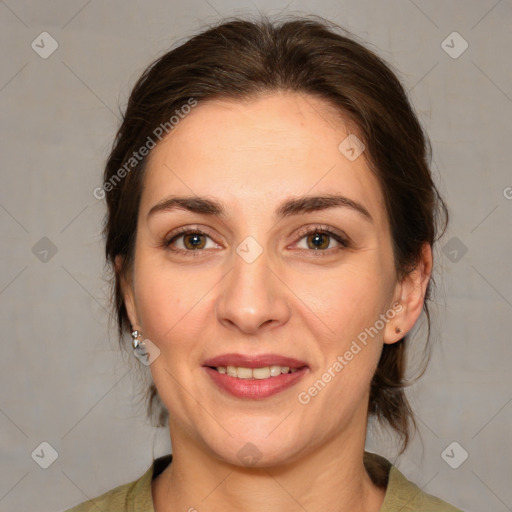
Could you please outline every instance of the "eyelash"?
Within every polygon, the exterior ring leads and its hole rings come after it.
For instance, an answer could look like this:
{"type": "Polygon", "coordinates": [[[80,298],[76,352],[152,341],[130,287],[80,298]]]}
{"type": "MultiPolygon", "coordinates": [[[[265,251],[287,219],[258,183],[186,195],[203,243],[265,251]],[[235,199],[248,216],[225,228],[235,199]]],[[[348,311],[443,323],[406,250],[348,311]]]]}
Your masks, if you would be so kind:
{"type": "MultiPolygon", "coordinates": [[[[332,238],[341,245],[341,247],[326,249],[321,249],[317,250],[313,249],[298,249],[305,252],[314,253],[314,257],[323,257],[332,254],[331,250],[338,251],[352,246],[347,238],[325,226],[317,225],[319,226],[308,227],[298,233],[299,241],[308,235],[317,234],[326,235],[332,238]]],[[[162,245],[167,248],[176,253],[181,253],[189,257],[199,257],[204,249],[191,250],[175,249],[171,248],[171,245],[175,240],[188,234],[198,234],[212,238],[209,234],[198,228],[190,227],[184,227],[177,230],[164,240],[162,245]]]]}

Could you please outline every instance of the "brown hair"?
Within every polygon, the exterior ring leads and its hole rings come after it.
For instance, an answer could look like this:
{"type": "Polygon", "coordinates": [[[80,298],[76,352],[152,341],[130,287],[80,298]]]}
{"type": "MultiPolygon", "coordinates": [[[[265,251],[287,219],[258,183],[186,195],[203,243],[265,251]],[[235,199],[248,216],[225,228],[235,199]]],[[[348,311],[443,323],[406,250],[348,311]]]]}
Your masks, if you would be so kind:
{"type": "MultiPolygon", "coordinates": [[[[342,118],[354,124],[366,148],[365,155],[382,188],[390,223],[396,271],[399,280],[418,264],[423,241],[432,245],[444,233],[448,220],[448,211],[433,181],[430,170],[431,147],[396,75],[384,61],[354,37],[340,34],[342,27],[316,16],[309,16],[276,23],[265,17],[254,20],[231,18],[210,27],[157,59],[146,69],[133,88],[104,173],[107,207],[104,230],[107,262],[113,267],[116,256],[123,255],[123,265],[113,277],[113,306],[121,342],[124,334],[130,328],[119,279],[132,269],[138,211],[147,156],[141,157],[139,151],[155,133],[155,128],[164,124],[192,99],[199,103],[218,98],[242,101],[271,91],[290,91],[314,95],[330,103],[342,118]],[[441,215],[444,219],[444,226],[439,236],[441,215]]],[[[403,453],[409,441],[411,423],[416,428],[413,413],[405,395],[405,352],[408,335],[395,344],[385,344],[371,386],[368,412],[382,423],[388,423],[401,437],[403,453]]],[[[148,416],[158,416],[157,426],[164,426],[168,414],[152,381],[146,395],[148,416]]],[[[428,324],[427,344],[430,337],[430,316],[428,306],[433,280],[428,283],[424,306],[428,324]]]]}

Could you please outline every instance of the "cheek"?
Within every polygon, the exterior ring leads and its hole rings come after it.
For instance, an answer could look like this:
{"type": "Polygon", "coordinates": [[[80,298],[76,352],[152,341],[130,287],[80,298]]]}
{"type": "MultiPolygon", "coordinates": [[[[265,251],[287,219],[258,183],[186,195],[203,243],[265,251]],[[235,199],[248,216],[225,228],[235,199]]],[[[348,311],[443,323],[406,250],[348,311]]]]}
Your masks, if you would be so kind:
{"type": "MultiPolygon", "coordinates": [[[[385,308],[385,301],[380,288],[373,275],[357,272],[357,279],[345,276],[329,280],[329,285],[323,287],[323,296],[316,299],[315,316],[309,315],[309,328],[317,342],[318,356],[322,363],[307,384],[313,387],[303,389],[314,401],[318,414],[323,410],[330,410],[335,403],[337,412],[330,420],[334,426],[351,410],[356,410],[368,391],[370,383],[379,360],[382,348],[383,325],[379,318],[385,308]]],[[[315,297],[310,297],[310,304],[315,301],[315,297]]]]}
{"type": "Polygon", "coordinates": [[[293,288],[297,296],[301,298],[305,306],[315,313],[313,320],[318,324],[322,323],[331,341],[334,336],[338,348],[349,341],[367,327],[373,325],[381,312],[387,295],[383,289],[384,285],[376,268],[369,265],[346,265],[336,270],[323,275],[305,279],[301,276],[296,276],[293,288]]]}
{"type": "Polygon", "coordinates": [[[379,318],[386,308],[386,290],[376,266],[347,266],[319,280],[312,279],[302,280],[295,290],[305,305],[301,305],[300,301],[295,304],[303,310],[302,317],[317,343],[318,357],[323,362],[312,377],[313,386],[320,379],[317,386],[320,390],[324,384],[328,389],[317,403],[318,407],[328,407],[328,401],[333,399],[342,403],[355,405],[366,393],[379,359],[382,347],[383,323],[379,318]],[[313,316],[307,311],[313,311],[313,316]]]}
{"type": "Polygon", "coordinates": [[[207,312],[208,307],[213,308],[211,297],[207,292],[212,288],[215,282],[212,273],[196,272],[186,272],[173,270],[164,262],[141,254],[136,267],[135,278],[135,288],[136,306],[144,336],[152,340],[162,350],[172,342],[179,340],[181,344],[198,339],[199,333],[203,331],[206,324],[207,312]]]}

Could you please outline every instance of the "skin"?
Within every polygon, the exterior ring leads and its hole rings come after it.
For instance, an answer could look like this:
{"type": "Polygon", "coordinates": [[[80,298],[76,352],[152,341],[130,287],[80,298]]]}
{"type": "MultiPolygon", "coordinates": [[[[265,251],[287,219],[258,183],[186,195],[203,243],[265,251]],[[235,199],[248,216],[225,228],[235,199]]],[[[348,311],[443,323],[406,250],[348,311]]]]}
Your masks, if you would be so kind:
{"type": "Polygon", "coordinates": [[[379,511],[386,491],[373,484],[363,465],[370,383],[384,343],[395,343],[412,328],[420,315],[432,265],[431,247],[426,243],[418,268],[399,283],[395,275],[390,232],[381,189],[363,154],[352,162],[337,149],[349,132],[345,123],[336,121],[328,104],[319,98],[287,92],[267,94],[246,103],[218,99],[195,107],[150,154],[140,207],[133,270],[122,282],[130,323],[161,350],[150,367],[156,387],[170,414],[169,430],[173,448],[173,463],[151,484],[156,512],[196,509],[203,511],[379,511]],[[308,373],[293,387],[263,400],[238,399],[219,390],[201,366],[207,358],[230,352],[246,354],[276,353],[307,361],[308,373]],[[362,332],[398,302],[403,306],[353,359],[306,406],[298,401],[298,394],[313,385],[362,332]],[[340,193],[364,205],[374,219],[372,223],[350,208],[339,207],[277,219],[273,211],[285,198],[340,193]],[[149,209],[170,195],[210,197],[225,203],[228,214],[226,219],[180,210],[158,212],[148,217],[149,209]],[[315,251],[311,236],[300,234],[298,229],[320,225],[345,233],[351,241],[346,249],[332,237],[322,238],[323,248],[315,251]],[[238,245],[250,234],[264,251],[250,264],[235,252],[238,245]],[[250,441],[262,455],[252,467],[245,466],[236,454],[250,441]],[[164,245],[176,229],[185,226],[208,232],[206,237],[181,236],[168,246],[164,245]],[[194,242],[204,249],[193,249],[194,242]]]}

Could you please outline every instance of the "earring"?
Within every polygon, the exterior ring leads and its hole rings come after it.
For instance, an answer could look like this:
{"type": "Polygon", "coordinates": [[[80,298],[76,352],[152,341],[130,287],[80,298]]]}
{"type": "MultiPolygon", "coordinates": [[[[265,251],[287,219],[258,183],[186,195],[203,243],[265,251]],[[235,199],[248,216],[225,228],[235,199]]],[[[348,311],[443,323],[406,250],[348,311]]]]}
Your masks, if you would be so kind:
{"type": "Polygon", "coordinates": [[[137,330],[133,330],[131,333],[132,339],[132,344],[134,349],[137,349],[140,345],[141,343],[139,339],[137,338],[142,337],[142,332],[137,330]]]}
{"type": "Polygon", "coordinates": [[[396,327],[395,330],[395,331],[397,334],[402,332],[402,329],[400,327],[396,327]]]}

